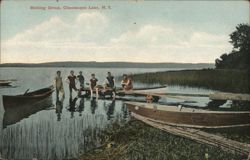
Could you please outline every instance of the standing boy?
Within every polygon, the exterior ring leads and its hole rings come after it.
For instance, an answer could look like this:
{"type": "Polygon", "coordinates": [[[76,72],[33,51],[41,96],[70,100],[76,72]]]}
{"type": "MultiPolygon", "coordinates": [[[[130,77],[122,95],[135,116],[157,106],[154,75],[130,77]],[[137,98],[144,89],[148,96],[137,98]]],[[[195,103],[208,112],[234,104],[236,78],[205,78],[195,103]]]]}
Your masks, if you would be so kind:
{"type": "Polygon", "coordinates": [[[74,70],[70,71],[70,75],[67,77],[66,81],[69,85],[70,96],[72,96],[72,89],[75,89],[73,90],[78,91],[78,89],[76,87],[76,76],[74,75],[74,71],[72,71],[74,70]]]}
{"type": "Polygon", "coordinates": [[[56,89],[56,98],[59,99],[59,93],[61,93],[63,98],[64,98],[64,91],[62,79],[61,75],[61,71],[57,71],[57,74],[54,80],[54,86],[56,89]]]}
{"type": "Polygon", "coordinates": [[[78,76],[77,77],[78,80],[80,84],[79,83],[80,87],[80,88],[84,88],[84,79],[85,81],[83,74],[82,76],[82,71],[80,71],[78,76]]]}

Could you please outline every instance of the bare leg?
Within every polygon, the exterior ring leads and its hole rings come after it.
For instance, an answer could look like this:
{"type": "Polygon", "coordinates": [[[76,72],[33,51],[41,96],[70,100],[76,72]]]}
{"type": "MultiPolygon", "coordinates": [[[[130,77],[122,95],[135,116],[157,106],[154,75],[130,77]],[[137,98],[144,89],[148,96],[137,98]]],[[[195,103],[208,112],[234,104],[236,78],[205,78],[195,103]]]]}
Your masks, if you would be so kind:
{"type": "Polygon", "coordinates": [[[59,99],[59,91],[60,90],[56,89],[56,99],[59,99]]]}
{"type": "Polygon", "coordinates": [[[98,88],[96,88],[96,97],[98,100],[99,97],[98,88]]]}
{"type": "Polygon", "coordinates": [[[65,99],[65,93],[63,88],[62,87],[60,91],[63,99],[64,97],[65,99]]]}
{"type": "Polygon", "coordinates": [[[90,92],[92,98],[93,96],[93,91],[91,87],[90,86],[90,92]]]}
{"type": "Polygon", "coordinates": [[[69,86],[70,96],[72,96],[72,87],[69,86]]]}
{"type": "Polygon", "coordinates": [[[113,91],[112,94],[113,101],[114,100],[116,96],[115,91],[113,91]]]}

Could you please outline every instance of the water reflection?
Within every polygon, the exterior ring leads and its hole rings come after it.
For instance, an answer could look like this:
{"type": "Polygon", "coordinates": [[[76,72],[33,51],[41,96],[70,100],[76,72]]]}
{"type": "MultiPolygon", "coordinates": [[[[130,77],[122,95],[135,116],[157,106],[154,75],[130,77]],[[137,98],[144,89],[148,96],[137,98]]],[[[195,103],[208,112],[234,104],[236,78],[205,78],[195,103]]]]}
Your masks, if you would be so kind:
{"type": "Polygon", "coordinates": [[[113,118],[114,111],[115,107],[115,100],[111,100],[113,101],[109,104],[108,104],[107,108],[108,106],[107,115],[107,120],[111,120],[109,119],[113,118]]]}
{"type": "Polygon", "coordinates": [[[122,107],[123,119],[127,119],[129,116],[129,112],[125,104],[123,104],[122,107]]]}
{"type": "Polygon", "coordinates": [[[72,97],[73,96],[70,96],[69,101],[69,106],[68,111],[72,112],[71,113],[71,118],[74,118],[74,113],[76,110],[76,104],[77,98],[76,96],[73,100],[72,97]]]}
{"type": "Polygon", "coordinates": [[[85,103],[85,102],[84,98],[80,98],[80,101],[78,107],[79,116],[82,116],[82,113],[84,110],[85,105],[84,107],[85,103]]]}
{"type": "Polygon", "coordinates": [[[51,97],[48,101],[50,105],[48,105],[44,100],[41,106],[37,105],[32,107],[31,106],[27,106],[21,110],[14,111],[18,115],[22,115],[24,114],[23,110],[30,110],[29,114],[25,113],[24,120],[20,121],[20,116],[14,116],[19,118],[14,122],[10,122],[9,118],[12,112],[6,111],[5,119],[4,122],[9,124],[16,123],[16,125],[12,127],[7,127],[2,134],[0,140],[0,153],[7,159],[30,159],[34,158],[43,159],[66,159],[77,158],[80,152],[85,152],[101,145],[101,131],[110,125],[114,122],[123,123],[122,101],[98,100],[94,98],[92,99],[80,98],[74,97],[76,98],[69,97],[69,107],[63,111],[65,101],[63,99],[55,99],[55,107],[51,111],[46,108],[53,105],[51,97]],[[102,107],[98,107],[98,105],[107,107],[107,111],[102,107]],[[69,112],[71,117],[66,116],[69,112]],[[36,116],[29,116],[29,115],[36,114],[36,116]],[[75,116],[78,111],[79,116],[75,116]],[[106,121],[111,119],[115,121],[106,121]],[[86,106],[90,106],[90,108],[86,108],[86,106]],[[63,123],[58,123],[59,121],[63,123]]]}
{"type": "Polygon", "coordinates": [[[4,113],[3,124],[3,128],[5,128],[9,125],[15,124],[20,121],[26,118],[27,118],[33,114],[34,114],[40,111],[50,107],[52,106],[52,100],[51,96],[47,98],[34,104],[30,104],[19,106],[14,107],[10,108],[6,108],[6,109],[4,113]]]}
{"type": "Polygon", "coordinates": [[[95,114],[95,112],[98,106],[96,98],[92,97],[94,98],[91,98],[91,104],[90,105],[91,109],[91,113],[94,114],[95,114]]]}
{"type": "Polygon", "coordinates": [[[64,97],[60,99],[58,98],[60,97],[57,97],[56,102],[56,111],[55,111],[57,115],[57,121],[60,121],[61,119],[61,117],[63,106],[64,97]]]}

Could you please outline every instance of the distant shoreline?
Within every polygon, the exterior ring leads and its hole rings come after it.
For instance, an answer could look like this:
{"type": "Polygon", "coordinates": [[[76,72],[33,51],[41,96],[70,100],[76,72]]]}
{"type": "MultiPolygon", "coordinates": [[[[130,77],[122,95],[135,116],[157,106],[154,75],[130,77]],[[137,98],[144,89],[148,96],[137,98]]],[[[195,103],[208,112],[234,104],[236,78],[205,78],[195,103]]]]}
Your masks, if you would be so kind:
{"type": "Polygon", "coordinates": [[[36,68],[43,67],[61,67],[70,68],[68,67],[74,68],[78,67],[93,68],[184,68],[182,69],[188,68],[186,69],[195,68],[200,68],[198,69],[207,68],[215,68],[213,63],[155,63],[127,62],[72,62],[68,61],[70,62],[58,62],[38,63],[34,63],[30,64],[26,63],[10,63],[0,64],[0,67],[27,67],[25,68],[32,67],[38,67],[36,68]]]}

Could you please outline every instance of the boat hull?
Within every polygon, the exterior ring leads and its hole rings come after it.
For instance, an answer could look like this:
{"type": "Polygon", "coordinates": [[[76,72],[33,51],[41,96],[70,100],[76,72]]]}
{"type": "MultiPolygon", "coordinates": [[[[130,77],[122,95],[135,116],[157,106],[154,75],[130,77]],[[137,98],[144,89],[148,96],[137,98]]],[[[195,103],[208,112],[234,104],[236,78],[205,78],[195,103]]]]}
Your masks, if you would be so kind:
{"type": "Polygon", "coordinates": [[[13,82],[11,81],[0,81],[0,86],[11,86],[9,85],[13,82]]]}
{"type": "Polygon", "coordinates": [[[193,112],[172,111],[162,110],[157,109],[157,107],[144,107],[144,106],[127,103],[126,104],[126,105],[130,111],[139,115],[150,118],[156,121],[171,125],[198,128],[217,128],[230,127],[246,125],[250,125],[250,112],[217,112],[193,112]]]}
{"type": "Polygon", "coordinates": [[[5,110],[9,108],[22,106],[28,104],[33,104],[42,100],[50,96],[53,92],[54,91],[52,87],[47,87],[49,88],[45,88],[32,92],[28,93],[24,95],[14,95],[12,96],[8,95],[4,95],[2,96],[3,100],[3,105],[5,110]]]}

